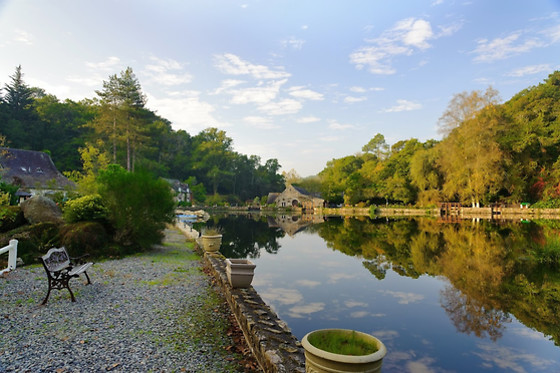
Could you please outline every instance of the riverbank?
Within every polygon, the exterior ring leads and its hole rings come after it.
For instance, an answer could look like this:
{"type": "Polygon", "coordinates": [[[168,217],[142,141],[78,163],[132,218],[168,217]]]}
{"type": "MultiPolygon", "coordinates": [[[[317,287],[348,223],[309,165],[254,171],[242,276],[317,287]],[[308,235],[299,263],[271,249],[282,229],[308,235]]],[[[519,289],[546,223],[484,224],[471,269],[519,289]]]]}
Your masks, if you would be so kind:
{"type": "Polygon", "coordinates": [[[73,279],[70,284],[78,301],[71,303],[67,290],[53,291],[46,307],[39,305],[46,293],[47,283],[44,269],[38,265],[19,267],[0,279],[0,334],[2,338],[0,345],[0,372],[63,372],[106,371],[123,372],[138,371],[235,372],[244,370],[251,371],[255,364],[240,352],[235,352],[242,341],[237,338],[232,313],[219,288],[214,285],[215,281],[203,272],[201,258],[186,245],[184,235],[175,229],[167,229],[164,243],[148,252],[116,260],[97,262],[88,272],[93,283],[86,286],[81,279],[73,279]]]}

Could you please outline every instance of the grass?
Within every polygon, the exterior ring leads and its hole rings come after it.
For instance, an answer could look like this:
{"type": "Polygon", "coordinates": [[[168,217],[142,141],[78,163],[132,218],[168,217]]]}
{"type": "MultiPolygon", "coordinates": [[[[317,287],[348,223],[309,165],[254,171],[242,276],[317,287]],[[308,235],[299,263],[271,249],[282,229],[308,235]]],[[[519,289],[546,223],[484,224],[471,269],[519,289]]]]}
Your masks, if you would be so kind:
{"type": "Polygon", "coordinates": [[[359,335],[354,330],[350,333],[346,332],[330,331],[318,331],[309,335],[308,338],[309,343],[315,347],[324,351],[344,355],[359,356],[368,355],[374,353],[378,350],[377,345],[366,340],[359,335]]]}

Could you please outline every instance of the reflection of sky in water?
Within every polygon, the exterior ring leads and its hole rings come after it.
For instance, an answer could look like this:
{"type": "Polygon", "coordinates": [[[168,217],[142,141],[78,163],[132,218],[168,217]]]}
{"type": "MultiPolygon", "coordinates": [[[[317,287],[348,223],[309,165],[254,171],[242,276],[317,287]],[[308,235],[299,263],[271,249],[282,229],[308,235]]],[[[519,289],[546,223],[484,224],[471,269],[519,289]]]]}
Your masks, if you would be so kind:
{"type": "Polygon", "coordinates": [[[280,240],[281,248],[275,256],[262,251],[260,258],[253,259],[257,265],[253,285],[262,297],[290,327],[299,340],[310,330],[335,327],[353,329],[373,334],[384,342],[388,350],[383,366],[383,372],[409,372],[413,373],[436,372],[560,372],[560,349],[540,333],[527,328],[514,319],[506,324],[503,336],[494,343],[489,338],[480,338],[458,332],[441,305],[441,291],[450,285],[445,279],[425,276],[415,279],[400,276],[391,270],[387,271],[385,279],[379,281],[362,264],[363,259],[348,256],[328,248],[322,238],[317,235],[304,232],[280,240]]]}

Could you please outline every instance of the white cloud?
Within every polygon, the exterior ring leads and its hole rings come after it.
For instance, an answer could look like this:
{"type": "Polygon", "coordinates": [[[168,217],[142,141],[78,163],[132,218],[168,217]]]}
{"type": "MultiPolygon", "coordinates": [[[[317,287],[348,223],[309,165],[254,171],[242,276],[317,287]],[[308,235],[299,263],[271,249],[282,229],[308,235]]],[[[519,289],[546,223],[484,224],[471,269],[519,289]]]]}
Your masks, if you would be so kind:
{"type": "Polygon", "coordinates": [[[380,291],[383,293],[391,296],[397,299],[399,299],[398,303],[401,304],[405,304],[414,303],[420,301],[424,299],[424,295],[420,294],[412,293],[408,293],[397,291],[392,291],[387,290],[383,291],[380,291]]]}
{"type": "Polygon", "coordinates": [[[150,59],[154,62],[145,66],[144,74],[148,76],[150,80],[159,84],[167,86],[171,86],[189,83],[192,81],[192,75],[183,72],[179,73],[172,73],[169,71],[179,71],[183,69],[180,63],[172,59],[165,60],[154,57],[150,59]]]}
{"type": "Polygon", "coordinates": [[[522,373],[526,372],[524,366],[528,364],[539,371],[549,371],[554,367],[556,363],[549,359],[543,359],[542,357],[513,348],[504,347],[486,343],[480,343],[476,346],[480,349],[480,352],[473,352],[473,354],[481,358],[487,368],[493,368],[497,367],[501,370],[522,373]]]}
{"type": "Polygon", "coordinates": [[[364,93],[368,91],[365,88],[357,86],[353,86],[355,87],[351,87],[350,90],[351,91],[355,93],[364,93]]]}
{"type": "Polygon", "coordinates": [[[304,87],[296,86],[298,87],[292,87],[288,90],[290,95],[297,98],[312,100],[319,101],[324,100],[324,96],[321,93],[307,89],[304,87]]]}
{"type": "Polygon", "coordinates": [[[312,123],[320,121],[320,118],[312,116],[308,116],[306,117],[302,117],[296,120],[297,123],[312,123]]]}
{"type": "Polygon", "coordinates": [[[295,306],[289,309],[290,316],[296,318],[301,318],[312,313],[314,313],[322,311],[325,307],[325,303],[319,302],[314,302],[316,303],[312,303],[301,305],[295,306]]]}
{"type": "Polygon", "coordinates": [[[407,45],[411,45],[416,47],[420,49],[425,49],[430,47],[428,40],[432,39],[434,35],[431,26],[429,22],[421,19],[417,20],[413,18],[409,18],[398,22],[394,30],[396,33],[403,32],[402,37],[402,41],[407,45]]]}
{"type": "Polygon", "coordinates": [[[302,107],[302,105],[299,101],[291,99],[285,99],[275,102],[270,102],[263,104],[258,107],[258,110],[265,113],[269,115],[279,115],[294,114],[300,111],[302,107]]]}
{"type": "Polygon", "coordinates": [[[332,273],[328,275],[329,279],[328,283],[335,283],[339,281],[339,280],[348,279],[352,279],[356,277],[355,275],[344,273],[332,273]]]}
{"type": "Polygon", "coordinates": [[[211,104],[200,100],[198,96],[198,92],[192,91],[187,91],[180,94],[174,94],[173,96],[161,97],[156,97],[147,92],[146,93],[148,100],[148,106],[154,110],[160,115],[170,120],[174,129],[177,130],[181,129],[191,133],[197,133],[206,128],[211,126],[222,127],[228,127],[227,123],[221,122],[212,115],[214,108],[211,104]]]}
{"type": "Polygon", "coordinates": [[[13,40],[18,43],[20,43],[28,45],[33,45],[33,35],[25,31],[21,30],[17,29],[19,30],[15,30],[15,35],[13,40]]]}
{"type": "Polygon", "coordinates": [[[235,75],[249,75],[256,79],[283,79],[292,76],[281,68],[277,68],[274,70],[266,66],[253,64],[244,60],[233,54],[227,53],[222,55],[216,55],[215,58],[216,63],[215,67],[219,69],[223,73],[235,75]]]}
{"type": "Polygon", "coordinates": [[[296,284],[307,287],[313,288],[320,285],[321,283],[318,281],[308,280],[302,279],[304,280],[300,280],[296,281],[296,284]]]}
{"type": "Polygon", "coordinates": [[[121,64],[121,62],[119,58],[114,56],[109,56],[105,61],[99,62],[86,62],[86,66],[91,69],[96,70],[106,71],[110,71],[112,72],[115,68],[121,64]]]}
{"type": "Polygon", "coordinates": [[[244,118],[243,117],[244,123],[245,122],[252,126],[256,128],[265,129],[272,129],[279,128],[279,126],[278,126],[273,123],[272,122],[270,118],[266,118],[258,116],[248,116],[244,118]]]}
{"type": "Polygon", "coordinates": [[[484,39],[479,40],[477,48],[471,53],[476,54],[474,61],[479,62],[492,62],[508,58],[513,56],[531,51],[532,49],[545,46],[544,42],[534,37],[522,38],[522,32],[518,31],[502,38],[496,38],[492,40],[484,39]]]}
{"type": "Polygon", "coordinates": [[[232,103],[237,104],[249,104],[247,103],[265,104],[270,102],[276,98],[279,92],[281,86],[287,82],[287,78],[283,80],[272,81],[265,84],[261,82],[258,86],[246,88],[230,90],[226,92],[232,95],[232,103]]]}
{"type": "Polygon", "coordinates": [[[221,93],[224,92],[228,92],[230,89],[242,84],[246,82],[242,80],[227,79],[227,80],[222,81],[222,83],[220,87],[215,90],[212,94],[216,95],[221,93]]]}
{"type": "Polygon", "coordinates": [[[291,48],[297,50],[301,50],[304,44],[305,44],[305,40],[299,39],[292,37],[290,38],[282,41],[281,43],[283,47],[287,48],[291,48]]]}
{"type": "Polygon", "coordinates": [[[95,76],[81,77],[73,76],[67,77],[66,80],[75,83],[92,87],[99,86],[100,88],[104,79],[104,78],[99,75],[95,76]]]}
{"type": "Polygon", "coordinates": [[[363,302],[348,300],[344,302],[344,305],[349,308],[358,307],[367,307],[368,305],[367,303],[363,302]]]}
{"type": "Polygon", "coordinates": [[[385,31],[378,37],[366,41],[372,44],[372,45],[359,48],[350,55],[350,62],[356,65],[357,69],[367,68],[368,71],[374,74],[387,75],[393,74],[397,71],[392,65],[392,58],[403,55],[408,56],[412,55],[417,49],[421,51],[431,47],[430,40],[445,36],[449,36],[458,29],[458,26],[445,28],[440,34],[435,35],[432,29],[430,22],[423,19],[407,18],[396,23],[392,28],[385,31]]]}
{"type": "Polygon", "coordinates": [[[264,290],[262,294],[263,298],[267,299],[269,301],[277,302],[284,305],[288,305],[295,304],[302,301],[303,297],[301,293],[297,289],[277,288],[269,288],[264,290]]]}
{"type": "Polygon", "coordinates": [[[345,130],[355,128],[355,126],[351,124],[341,124],[334,120],[330,120],[332,121],[329,121],[329,128],[333,130],[345,130]]]}
{"type": "Polygon", "coordinates": [[[367,99],[367,97],[363,96],[359,97],[347,96],[344,100],[344,102],[349,103],[353,103],[366,101],[367,99]]]}
{"type": "Polygon", "coordinates": [[[397,105],[394,106],[383,110],[383,112],[397,112],[408,111],[417,110],[422,108],[421,104],[406,100],[402,99],[398,100],[397,101],[397,105]]]}
{"type": "Polygon", "coordinates": [[[508,76],[517,77],[522,77],[528,75],[538,74],[544,72],[549,72],[553,69],[552,68],[549,64],[542,64],[538,65],[534,65],[522,67],[512,71],[507,74],[508,76]]]}

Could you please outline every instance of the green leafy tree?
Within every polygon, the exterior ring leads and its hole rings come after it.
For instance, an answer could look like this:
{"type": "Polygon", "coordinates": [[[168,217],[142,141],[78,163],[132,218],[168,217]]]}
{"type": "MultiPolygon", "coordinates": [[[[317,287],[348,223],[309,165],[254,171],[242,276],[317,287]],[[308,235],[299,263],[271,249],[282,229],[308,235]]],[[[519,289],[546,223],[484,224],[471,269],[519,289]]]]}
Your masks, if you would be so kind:
{"type": "Polygon", "coordinates": [[[100,170],[97,180],[99,185],[98,189],[108,210],[108,219],[114,230],[114,240],[125,247],[141,249],[146,249],[157,243],[161,242],[165,225],[172,222],[174,218],[174,203],[172,193],[167,182],[162,179],[157,179],[152,175],[142,170],[132,173],[117,165],[111,165],[105,170],[100,170]]]}

